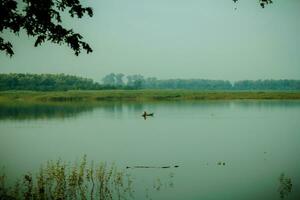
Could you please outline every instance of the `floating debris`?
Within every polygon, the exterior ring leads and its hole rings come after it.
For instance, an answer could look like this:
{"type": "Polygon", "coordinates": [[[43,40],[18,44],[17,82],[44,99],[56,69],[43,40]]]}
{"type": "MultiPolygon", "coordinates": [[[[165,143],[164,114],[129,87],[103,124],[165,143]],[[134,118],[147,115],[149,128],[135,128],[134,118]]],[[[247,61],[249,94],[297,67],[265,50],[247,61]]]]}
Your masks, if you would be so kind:
{"type": "Polygon", "coordinates": [[[225,166],[225,162],[220,161],[216,164],[218,165],[222,165],[225,166]]]}
{"type": "Polygon", "coordinates": [[[126,169],[133,168],[160,168],[164,169],[169,168],[178,168],[179,166],[180,165],[176,165],[172,166],[160,166],[162,167],[154,166],[135,166],[129,167],[131,166],[126,166],[126,169]]]}

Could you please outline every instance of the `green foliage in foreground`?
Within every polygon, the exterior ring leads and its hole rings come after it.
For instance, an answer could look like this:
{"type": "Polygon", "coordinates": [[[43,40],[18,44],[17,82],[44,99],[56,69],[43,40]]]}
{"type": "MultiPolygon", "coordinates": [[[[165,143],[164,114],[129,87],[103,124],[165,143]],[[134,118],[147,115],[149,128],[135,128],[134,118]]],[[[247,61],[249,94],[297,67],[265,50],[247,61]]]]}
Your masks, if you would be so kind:
{"type": "Polygon", "coordinates": [[[174,90],[104,90],[102,91],[79,91],[57,92],[42,92],[22,91],[12,92],[14,91],[6,92],[0,92],[0,104],[25,103],[37,103],[60,102],[94,102],[117,101],[138,101],[142,102],[147,101],[194,100],[228,100],[259,99],[276,99],[280,100],[289,99],[300,99],[300,92],[276,92],[270,91],[252,92],[238,91],[240,92],[219,91],[214,92],[208,91],[174,90]]]}
{"type": "Polygon", "coordinates": [[[278,188],[278,191],[280,195],[280,198],[283,199],[289,195],[292,191],[292,188],[293,186],[291,178],[286,176],[284,173],[282,173],[279,178],[279,182],[280,184],[278,188]]]}
{"type": "Polygon", "coordinates": [[[97,166],[92,163],[89,166],[85,156],[80,163],[73,166],[60,161],[51,161],[47,163],[46,167],[41,167],[40,171],[35,175],[28,173],[26,174],[12,186],[8,186],[7,183],[5,174],[0,175],[0,199],[32,200],[51,199],[55,200],[74,199],[99,199],[103,200],[120,199],[127,199],[133,197],[132,185],[132,181],[130,176],[119,170],[113,165],[109,166],[105,164],[101,164],[97,166]]]}
{"type": "MultiPolygon", "coordinates": [[[[108,165],[104,163],[95,166],[92,161],[89,165],[87,162],[86,156],[84,156],[80,163],[68,164],[60,160],[56,161],[50,161],[35,174],[29,173],[24,174],[21,178],[16,181],[9,182],[4,172],[0,172],[0,200],[44,200],[49,199],[54,200],[97,199],[101,200],[124,199],[133,199],[135,195],[133,178],[128,174],[123,171],[118,170],[114,165],[108,165]]],[[[283,173],[278,177],[279,185],[277,191],[281,199],[286,198],[292,192],[293,186],[292,179],[283,173]]],[[[153,191],[160,191],[164,184],[167,188],[173,188],[174,184],[172,180],[174,173],[170,173],[168,182],[162,182],[158,177],[153,183],[153,191]]],[[[149,195],[147,188],[146,191],[146,198],[152,199],[149,195]]],[[[225,162],[218,162],[218,165],[225,165],[225,162]]]]}

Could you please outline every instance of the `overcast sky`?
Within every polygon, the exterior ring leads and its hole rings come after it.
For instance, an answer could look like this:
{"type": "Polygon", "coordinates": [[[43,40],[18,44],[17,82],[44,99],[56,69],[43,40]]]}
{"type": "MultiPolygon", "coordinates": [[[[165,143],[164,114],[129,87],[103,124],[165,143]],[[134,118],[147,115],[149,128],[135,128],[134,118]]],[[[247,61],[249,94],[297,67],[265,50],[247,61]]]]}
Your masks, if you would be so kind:
{"type": "Polygon", "coordinates": [[[93,0],[89,0],[84,4],[94,8],[94,17],[90,18],[67,20],[67,26],[81,33],[94,50],[92,54],[83,53],[77,58],[69,47],[46,43],[37,48],[33,48],[34,40],[21,33],[19,38],[6,33],[2,37],[11,40],[14,46],[15,55],[11,58],[0,52],[0,73],[14,72],[31,73],[62,73],[73,74],[100,80],[105,75],[111,72],[120,72],[126,74],[141,74],[148,77],[153,76],[160,78],[195,78],[237,80],[244,79],[300,79],[300,0],[274,0],[274,4],[262,9],[258,4],[258,0],[241,0],[237,5],[230,0],[93,0]],[[233,9],[237,6],[237,10],[233,9]]]}

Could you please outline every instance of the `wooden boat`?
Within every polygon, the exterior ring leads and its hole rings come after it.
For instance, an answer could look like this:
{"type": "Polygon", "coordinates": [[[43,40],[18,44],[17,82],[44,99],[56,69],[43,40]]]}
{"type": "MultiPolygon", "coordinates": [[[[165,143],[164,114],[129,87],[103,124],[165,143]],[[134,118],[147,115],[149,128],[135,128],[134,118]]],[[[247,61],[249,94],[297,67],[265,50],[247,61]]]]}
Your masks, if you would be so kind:
{"type": "Polygon", "coordinates": [[[148,113],[144,112],[142,116],[145,117],[150,116],[154,116],[154,113],[148,113]]]}

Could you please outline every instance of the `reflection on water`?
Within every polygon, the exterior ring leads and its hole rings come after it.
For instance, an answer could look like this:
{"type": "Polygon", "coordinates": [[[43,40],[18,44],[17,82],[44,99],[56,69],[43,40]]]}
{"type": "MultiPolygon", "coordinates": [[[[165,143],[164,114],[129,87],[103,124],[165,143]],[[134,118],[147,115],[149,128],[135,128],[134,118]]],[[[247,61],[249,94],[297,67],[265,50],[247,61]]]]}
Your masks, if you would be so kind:
{"type": "MultiPolygon", "coordinates": [[[[39,168],[40,164],[48,160],[60,158],[67,161],[77,159],[79,155],[86,154],[93,160],[97,161],[101,160],[111,163],[116,162],[118,166],[119,178],[112,172],[107,186],[103,185],[104,191],[111,191],[118,199],[117,187],[122,191],[119,196],[123,196],[126,189],[127,198],[131,198],[127,182],[133,181],[130,186],[132,196],[136,199],[178,200],[185,199],[209,199],[213,200],[234,199],[250,200],[255,199],[283,199],[298,200],[300,192],[300,159],[299,155],[300,149],[300,101],[220,101],[152,102],[145,103],[133,102],[99,102],[94,104],[76,103],[67,103],[28,105],[0,105],[0,166],[6,166],[6,174],[13,180],[28,170],[34,175],[27,174],[25,181],[26,185],[30,179],[37,180],[35,175],[39,168]],[[155,117],[144,119],[140,116],[144,111],[155,113],[155,117]],[[283,171],[290,176],[283,176],[278,183],[279,174],[283,171]],[[123,185],[119,187],[114,182],[123,179],[123,185]]],[[[97,178],[101,171],[98,166],[88,172],[94,174],[94,178],[87,180],[87,170],[84,175],[87,186],[80,187],[74,183],[77,189],[76,195],[80,198],[87,191],[86,197],[90,200],[90,192],[94,194],[94,199],[100,198],[100,184],[97,178]],[[92,191],[93,180],[96,185],[92,191]]],[[[60,180],[57,174],[61,173],[65,174],[67,191],[71,193],[70,174],[68,170],[72,171],[73,167],[66,167],[65,171],[51,172],[56,178],[48,178],[52,185],[50,189],[60,195],[60,189],[55,187],[55,181],[60,180]]],[[[80,169],[78,164],[75,173],[77,182],[80,169]]],[[[111,197],[105,193],[101,193],[102,199],[111,197]]],[[[111,167],[107,166],[104,174],[109,174],[111,167]]],[[[45,177],[49,171],[46,166],[43,171],[45,177]]],[[[39,191],[35,182],[32,191],[39,191]]],[[[50,169],[55,169],[56,164],[52,162],[50,169]]],[[[26,187],[23,183],[24,175],[19,185],[26,187]]],[[[62,167],[64,163],[60,162],[58,166],[62,167]]]]}
{"type": "MultiPolygon", "coordinates": [[[[197,108],[206,110],[212,108],[222,108],[234,106],[242,107],[247,109],[256,108],[272,108],[275,106],[283,108],[287,108],[300,107],[299,101],[275,101],[277,100],[266,101],[262,100],[258,101],[247,100],[243,101],[191,101],[185,102],[181,101],[175,102],[155,102],[151,103],[129,102],[126,103],[122,102],[112,102],[90,103],[50,103],[28,104],[17,103],[11,104],[0,104],[0,120],[10,119],[11,120],[40,119],[65,118],[74,117],[82,113],[91,112],[95,109],[101,109],[109,114],[120,114],[125,110],[132,113],[142,113],[142,112],[146,105],[151,105],[151,107],[162,107],[166,106],[170,109],[177,109],[184,106],[184,108],[189,109],[197,108]]],[[[214,116],[214,113],[211,113],[211,116],[214,116]]],[[[147,116],[143,118],[147,119],[147,116]]]]}
{"type": "Polygon", "coordinates": [[[44,119],[55,118],[61,118],[72,117],[79,113],[88,112],[93,110],[93,106],[78,104],[13,104],[11,105],[0,105],[0,120],[3,119],[19,120],[30,119],[41,119],[46,118],[44,119]]]}

